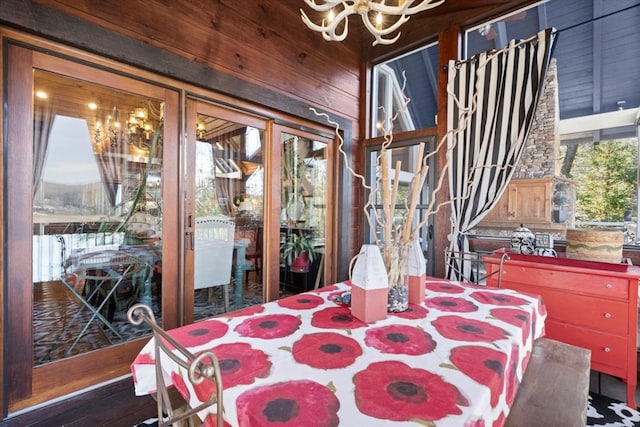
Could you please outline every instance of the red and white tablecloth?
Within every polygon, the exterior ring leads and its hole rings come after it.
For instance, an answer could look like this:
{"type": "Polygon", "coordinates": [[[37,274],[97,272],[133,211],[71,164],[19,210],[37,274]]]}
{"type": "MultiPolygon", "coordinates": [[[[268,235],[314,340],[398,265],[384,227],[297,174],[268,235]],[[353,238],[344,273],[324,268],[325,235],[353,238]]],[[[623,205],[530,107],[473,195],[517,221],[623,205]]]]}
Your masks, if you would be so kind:
{"type": "MultiPolygon", "coordinates": [[[[543,335],[546,311],[539,297],[501,289],[492,289],[434,279],[427,281],[427,296],[422,305],[410,305],[408,312],[391,314],[384,320],[366,324],[351,316],[350,309],[334,302],[334,296],[351,289],[346,282],[220,316],[169,331],[173,337],[195,354],[211,349],[219,360],[222,373],[225,422],[232,426],[455,426],[503,426],[531,353],[533,340],[543,335]]],[[[166,356],[162,358],[165,383],[173,384],[193,407],[206,400],[216,390],[210,381],[194,387],[187,379],[187,374],[166,356]]],[[[152,340],[141,351],[131,366],[138,396],[153,393],[156,389],[152,340]]],[[[206,425],[215,425],[215,405],[200,414],[206,425]]]]}

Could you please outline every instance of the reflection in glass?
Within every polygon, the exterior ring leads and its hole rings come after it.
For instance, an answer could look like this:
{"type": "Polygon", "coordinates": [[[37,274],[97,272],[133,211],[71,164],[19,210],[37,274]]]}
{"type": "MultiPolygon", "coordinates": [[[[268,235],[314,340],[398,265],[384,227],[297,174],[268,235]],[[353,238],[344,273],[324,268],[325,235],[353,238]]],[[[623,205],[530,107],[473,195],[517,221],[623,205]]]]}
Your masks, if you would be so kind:
{"type": "Polygon", "coordinates": [[[433,43],[413,51],[374,66],[373,71],[372,104],[371,111],[372,137],[384,135],[384,129],[389,129],[393,116],[398,115],[393,124],[395,133],[431,127],[436,126],[437,101],[438,51],[438,43],[433,43]],[[408,106],[404,109],[404,95],[411,99],[408,106]]]}
{"type": "Polygon", "coordinates": [[[262,277],[264,168],[263,163],[263,130],[198,113],[197,121],[199,131],[196,143],[195,204],[196,219],[195,246],[194,320],[205,319],[229,310],[233,311],[245,306],[262,302],[263,290],[262,277]],[[198,228],[197,224],[205,217],[215,222],[230,225],[233,230],[233,254],[210,252],[208,264],[214,257],[221,273],[222,283],[200,280],[200,272],[204,266],[206,255],[203,251],[212,246],[223,248],[223,238],[198,228]],[[229,269],[231,273],[231,286],[229,286],[229,269]],[[230,289],[230,296],[225,294],[225,289],[230,289]]]}
{"type": "Polygon", "coordinates": [[[282,178],[281,243],[281,252],[280,279],[285,292],[301,292],[313,289],[316,283],[320,283],[323,273],[324,249],[326,230],[328,178],[327,171],[327,143],[285,133],[283,133],[281,144],[282,166],[281,174],[282,178]]]}
{"type": "Polygon", "coordinates": [[[159,321],[161,313],[158,299],[161,289],[162,183],[161,179],[163,104],[159,101],[37,70],[34,74],[35,95],[34,100],[33,288],[34,366],[127,341],[145,334],[144,330],[131,327],[126,319],[126,309],[136,301],[151,305],[159,321]]]}

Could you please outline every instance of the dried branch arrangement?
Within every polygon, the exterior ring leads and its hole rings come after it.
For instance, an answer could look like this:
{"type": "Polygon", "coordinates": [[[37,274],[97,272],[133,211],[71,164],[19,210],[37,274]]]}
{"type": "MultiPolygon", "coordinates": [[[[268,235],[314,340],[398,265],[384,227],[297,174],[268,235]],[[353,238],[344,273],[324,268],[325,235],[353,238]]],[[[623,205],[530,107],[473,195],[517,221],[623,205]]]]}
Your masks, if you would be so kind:
{"type": "MultiPolygon", "coordinates": [[[[436,148],[425,156],[425,142],[419,143],[415,172],[408,186],[407,198],[399,206],[398,201],[400,177],[402,166],[401,162],[397,161],[392,169],[388,159],[388,150],[393,141],[393,125],[397,118],[406,111],[410,99],[403,95],[403,103],[390,120],[384,120],[390,125],[384,129],[384,139],[376,159],[376,180],[373,186],[368,185],[364,176],[353,170],[349,164],[347,155],[343,148],[343,141],[338,124],[330,119],[327,114],[318,112],[312,108],[314,114],[325,117],[327,121],[335,127],[335,133],[339,142],[338,148],[348,170],[355,178],[359,179],[363,188],[368,191],[368,197],[364,207],[364,214],[372,230],[380,230],[379,234],[375,233],[375,243],[381,248],[385,265],[389,268],[393,263],[393,247],[406,247],[417,238],[421,228],[427,224],[429,216],[435,214],[442,204],[436,205],[436,195],[442,187],[446,174],[444,169],[440,176],[436,187],[431,195],[428,207],[422,218],[415,222],[417,208],[420,202],[420,196],[429,171],[428,163],[430,158],[438,153],[446,141],[446,137],[441,139],[436,148]],[[381,209],[376,209],[375,189],[379,189],[378,205],[381,205],[381,209]],[[395,219],[400,207],[403,209],[399,221],[395,219]]],[[[386,111],[382,108],[383,115],[387,115],[386,111]]],[[[390,276],[395,273],[389,272],[390,276]]]]}

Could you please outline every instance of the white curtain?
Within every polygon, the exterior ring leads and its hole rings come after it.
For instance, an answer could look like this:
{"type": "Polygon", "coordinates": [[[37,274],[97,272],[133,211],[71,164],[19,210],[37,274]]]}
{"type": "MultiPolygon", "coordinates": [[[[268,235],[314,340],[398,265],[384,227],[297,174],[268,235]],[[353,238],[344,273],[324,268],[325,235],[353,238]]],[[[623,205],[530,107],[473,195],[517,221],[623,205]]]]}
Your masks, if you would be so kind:
{"type": "Polygon", "coordinates": [[[450,61],[448,69],[448,163],[452,228],[449,249],[451,255],[447,260],[447,277],[454,280],[471,279],[471,261],[462,256],[470,251],[466,234],[492,209],[504,191],[521,156],[543,86],[555,36],[550,28],[525,41],[512,41],[503,50],[481,53],[462,63],[450,61]]]}
{"type": "Polygon", "coordinates": [[[53,103],[47,100],[42,100],[38,99],[34,104],[34,132],[33,155],[34,162],[33,177],[33,196],[34,198],[39,188],[46,159],[49,141],[49,137],[56,115],[53,103]]]}

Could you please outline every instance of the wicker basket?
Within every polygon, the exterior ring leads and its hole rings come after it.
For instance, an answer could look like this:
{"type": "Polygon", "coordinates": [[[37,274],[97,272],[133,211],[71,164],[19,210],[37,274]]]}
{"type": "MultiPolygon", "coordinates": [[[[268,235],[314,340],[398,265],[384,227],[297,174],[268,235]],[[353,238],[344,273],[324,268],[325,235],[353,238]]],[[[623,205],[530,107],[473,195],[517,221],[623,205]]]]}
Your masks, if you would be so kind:
{"type": "Polygon", "coordinates": [[[622,263],[624,234],[622,232],[613,230],[589,229],[569,229],[566,233],[566,256],[569,258],[576,258],[595,261],[615,263],[622,263]]]}

